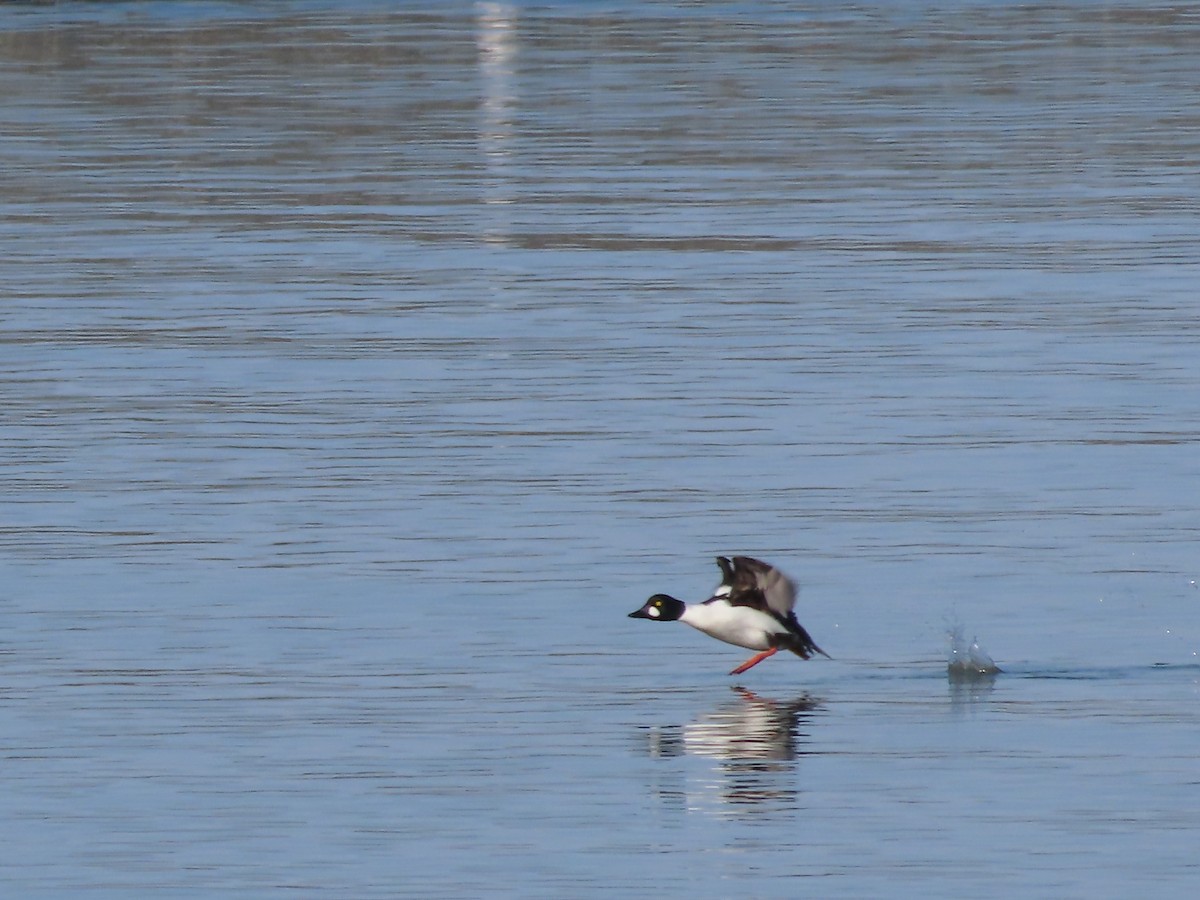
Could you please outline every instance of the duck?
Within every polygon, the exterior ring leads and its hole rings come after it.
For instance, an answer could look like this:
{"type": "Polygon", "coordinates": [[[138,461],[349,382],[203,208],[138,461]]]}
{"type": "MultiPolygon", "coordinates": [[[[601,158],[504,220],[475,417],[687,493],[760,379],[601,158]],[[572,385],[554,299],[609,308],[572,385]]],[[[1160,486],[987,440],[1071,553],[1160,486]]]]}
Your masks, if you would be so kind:
{"type": "Polygon", "coordinates": [[[667,594],[653,594],[639,610],[629,613],[629,617],[663,622],[680,621],[720,641],[760,652],[732,670],[729,675],[741,674],[782,650],[790,651],[806,661],[816,653],[831,659],[816,643],[796,618],[793,610],[796,597],[796,587],[793,581],[773,566],[754,558],[742,556],[722,557],[715,558],[723,577],[710,598],[702,602],[689,604],[667,594]]]}

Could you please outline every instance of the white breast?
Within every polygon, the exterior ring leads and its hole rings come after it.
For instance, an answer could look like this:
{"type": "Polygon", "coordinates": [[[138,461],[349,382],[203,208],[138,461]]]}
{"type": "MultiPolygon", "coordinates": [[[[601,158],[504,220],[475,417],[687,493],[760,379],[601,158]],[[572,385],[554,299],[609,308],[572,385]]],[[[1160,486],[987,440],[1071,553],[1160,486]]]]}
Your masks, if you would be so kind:
{"type": "Polygon", "coordinates": [[[687,606],[680,620],[716,639],[749,649],[766,650],[771,646],[768,635],[786,631],[780,623],[766,613],[747,607],[736,607],[720,601],[687,606]]]}

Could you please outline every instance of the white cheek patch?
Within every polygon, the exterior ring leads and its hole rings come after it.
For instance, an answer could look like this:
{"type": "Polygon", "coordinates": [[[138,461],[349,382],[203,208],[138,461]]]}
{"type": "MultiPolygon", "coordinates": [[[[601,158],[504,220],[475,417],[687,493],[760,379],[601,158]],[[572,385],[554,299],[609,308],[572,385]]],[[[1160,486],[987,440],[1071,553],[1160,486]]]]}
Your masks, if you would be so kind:
{"type": "Polygon", "coordinates": [[[731,594],[732,590],[731,586],[726,584],[721,584],[714,590],[713,597],[727,597],[731,594]]]}
{"type": "Polygon", "coordinates": [[[660,616],[660,612],[659,608],[655,607],[651,607],[647,610],[647,614],[651,617],[656,618],[660,616]]]}

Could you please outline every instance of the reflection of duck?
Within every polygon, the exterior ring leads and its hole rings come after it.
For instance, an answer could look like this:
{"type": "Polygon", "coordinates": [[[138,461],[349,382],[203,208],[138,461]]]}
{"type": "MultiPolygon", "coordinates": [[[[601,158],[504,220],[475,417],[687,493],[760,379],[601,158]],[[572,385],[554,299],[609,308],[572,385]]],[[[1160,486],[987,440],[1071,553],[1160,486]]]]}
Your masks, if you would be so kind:
{"type": "Polygon", "coordinates": [[[803,736],[798,729],[802,716],[813,711],[818,704],[807,694],[785,703],[762,698],[745,688],[734,687],[741,700],[725,704],[683,728],[684,752],[694,755],[733,760],[788,760],[797,757],[797,746],[803,736]]]}
{"type": "Polygon", "coordinates": [[[691,811],[705,811],[719,815],[760,815],[774,810],[798,808],[801,802],[794,760],[807,736],[801,729],[819,703],[807,694],[786,702],[767,699],[736,686],[737,699],[720,704],[717,708],[686,725],[652,729],[648,734],[650,755],[657,758],[691,756],[713,761],[712,769],[701,772],[685,766],[660,771],[664,782],[655,792],[664,801],[691,811]]]}
{"type": "Polygon", "coordinates": [[[725,760],[791,760],[799,754],[798,746],[806,736],[800,729],[801,725],[820,704],[806,693],[790,701],[784,702],[763,698],[743,687],[733,687],[739,699],[721,705],[687,725],[655,729],[650,735],[650,755],[663,757],[689,755],[725,760]]]}
{"type": "Polygon", "coordinates": [[[739,675],[783,648],[807,660],[815,653],[826,655],[797,620],[793,611],[796,597],[795,584],[776,568],[750,557],[717,557],[723,576],[712,597],[701,603],[689,605],[669,595],[657,594],[649,598],[643,606],[628,616],[659,621],[681,621],[719,640],[761,652],[730,672],[739,675]]]}

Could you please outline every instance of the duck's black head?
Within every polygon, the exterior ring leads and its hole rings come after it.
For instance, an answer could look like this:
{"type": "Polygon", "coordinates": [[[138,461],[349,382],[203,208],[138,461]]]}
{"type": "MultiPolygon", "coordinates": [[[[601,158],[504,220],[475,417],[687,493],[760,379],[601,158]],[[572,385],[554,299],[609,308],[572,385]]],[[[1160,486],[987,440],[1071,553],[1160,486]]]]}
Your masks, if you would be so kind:
{"type": "Polygon", "coordinates": [[[665,594],[656,594],[649,598],[641,608],[628,615],[633,618],[641,618],[662,621],[676,621],[681,617],[685,609],[685,605],[682,601],[665,594]]]}

